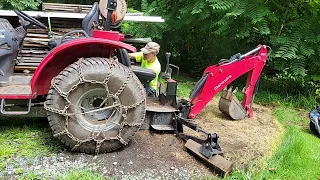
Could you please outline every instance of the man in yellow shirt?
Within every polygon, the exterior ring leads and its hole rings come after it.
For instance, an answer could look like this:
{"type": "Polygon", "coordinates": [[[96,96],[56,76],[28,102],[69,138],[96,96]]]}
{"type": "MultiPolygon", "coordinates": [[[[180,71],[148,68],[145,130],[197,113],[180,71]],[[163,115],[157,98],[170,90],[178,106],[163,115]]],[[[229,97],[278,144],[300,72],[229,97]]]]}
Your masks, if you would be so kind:
{"type": "Polygon", "coordinates": [[[161,71],[161,65],[156,56],[159,52],[160,48],[160,46],[158,43],[152,42],[148,42],[145,47],[141,49],[141,52],[133,53],[129,53],[129,57],[132,59],[135,59],[136,62],[140,62],[141,63],[141,67],[152,70],[156,73],[156,77],[148,84],[146,88],[148,97],[149,96],[155,96],[157,91],[156,92],[158,82],[158,78],[161,71]]]}

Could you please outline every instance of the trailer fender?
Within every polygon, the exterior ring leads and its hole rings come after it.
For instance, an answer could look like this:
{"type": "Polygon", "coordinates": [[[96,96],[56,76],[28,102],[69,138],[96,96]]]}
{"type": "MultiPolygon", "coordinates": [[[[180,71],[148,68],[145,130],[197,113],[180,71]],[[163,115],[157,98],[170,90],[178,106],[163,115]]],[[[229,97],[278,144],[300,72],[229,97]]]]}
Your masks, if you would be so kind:
{"type": "Polygon", "coordinates": [[[136,52],[136,48],[132,46],[119,41],[115,41],[111,40],[96,38],[81,38],[64,43],[50,51],[46,57],[42,61],[36,70],[31,81],[31,85],[32,93],[34,97],[47,94],[51,84],[51,80],[61,72],[65,68],[76,61],[80,58],[97,57],[110,57],[115,49],[126,49],[132,52],[136,52]]]}

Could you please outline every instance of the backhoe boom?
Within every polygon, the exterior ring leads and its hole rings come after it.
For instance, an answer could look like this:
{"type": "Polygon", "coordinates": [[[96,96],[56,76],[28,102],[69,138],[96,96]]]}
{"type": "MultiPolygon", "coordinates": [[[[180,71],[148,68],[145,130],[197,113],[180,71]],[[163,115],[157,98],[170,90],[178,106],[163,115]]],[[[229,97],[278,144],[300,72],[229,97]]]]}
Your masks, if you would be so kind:
{"type": "Polygon", "coordinates": [[[268,54],[267,50],[267,46],[263,45],[259,45],[257,48],[243,55],[238,54],[233,57],[228,61],[221,64],[213,65],[206,68],[201,79],[196,85],[192,92],[190,97],[191,101],[191,105],[190,109],[189,118],[195,118],[202,110],[213,97],[228,85],[242,75],[248,73],[246,84],[242,92],[244,93],[244,98],[241,104],[249,117],[253,117],[253,114],[251,104],[251,100],[253,95],[254,89],[262,71],[267,59],[268,54]]]}

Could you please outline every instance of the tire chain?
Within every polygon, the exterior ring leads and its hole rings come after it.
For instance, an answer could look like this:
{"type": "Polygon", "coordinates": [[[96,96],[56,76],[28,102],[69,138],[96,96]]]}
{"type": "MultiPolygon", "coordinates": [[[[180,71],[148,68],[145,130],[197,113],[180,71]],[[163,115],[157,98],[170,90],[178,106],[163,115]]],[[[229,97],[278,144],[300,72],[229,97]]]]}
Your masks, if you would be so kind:
{"type": "MultiPolygon", "coordinates": [[[[124,113],[121,114],[124,119],[120,126],[118,135],[115,137],[105,137],[104,133],[100,130],[95,137],[90,137],[84,140],[81,140],[73,136],[68,130],[68,117],[75,114],[68,114],[67,111],[70,106],[78,107],[72,104],[68,98],[71,92],[75,90],[80,84],[87,83],[99,84],[103,85],[106,89],[106,90],[109,95],[109,90],[107,84],[111,76],[113,69],[116,65],[111,61],[107,61],[110,69],[106,77],[102,82],[94,80],[86,80],[82,72],[82,64],[83,66],[82,60],[85,58],[81,58],[77,64],[77,70],[79,74],[79,82],[73,86],[71,88],[68,92],[64,92],[58,87],[56,83],[52,79],[51,85],[58,93],[62,97],[66,100],[67,104],[62,110],[53,108],[49,106],[45,101],[44,108],[48,111],[64,116],[66,121],[65,123],[66,127],[62,131],[55,134],[52,136],[57,137],[62,135],[66,135],[77,143],[70,149],[73,151],[77,149],[80,145],[86,142],[95,141],[96,145],[95,153],[98,154],[102,143],[107,140],[117,140],[124,145],[129,144],[121,137],[121,133],[123,129],[127,126],[132,127],[137,127],[138,131],[143,122],[144,118],[143,117],[140,123],[130,124],[126,122],[127,118],[127,113],[129,109],[133,109],[145,102],[145,98],[141,101],[128,106],[120,105],[121,108],[124,109],[124,113]],[[104,139],[100,140],[97,139],[102,132],[104,139]]],[[[117,98],[123,91],[132,77],[134,72],[129,71],[127,78],[118,91],[115,95],[117,98]]],[[[114,101],[113,105],[116,103],[114,101]]]]}

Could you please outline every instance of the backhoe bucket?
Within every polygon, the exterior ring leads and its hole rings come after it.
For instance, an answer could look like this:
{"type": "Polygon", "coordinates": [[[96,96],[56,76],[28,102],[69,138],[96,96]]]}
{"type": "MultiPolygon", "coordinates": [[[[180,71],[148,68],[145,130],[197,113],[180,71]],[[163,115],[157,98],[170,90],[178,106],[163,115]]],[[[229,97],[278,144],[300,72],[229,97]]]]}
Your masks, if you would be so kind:
{"type": "Polygon", "coordinates": [[[235,95],[238,89],[236,87],[234,91],[232,91],[232,87],[227,90],[227,88],[224,88],[222,92],[223,92],[219,102],[219,110],[223,113],[229,116],[234,120],[238,120],[243,119],[247,116],[247,112],[246,111],[235,95]]]}

